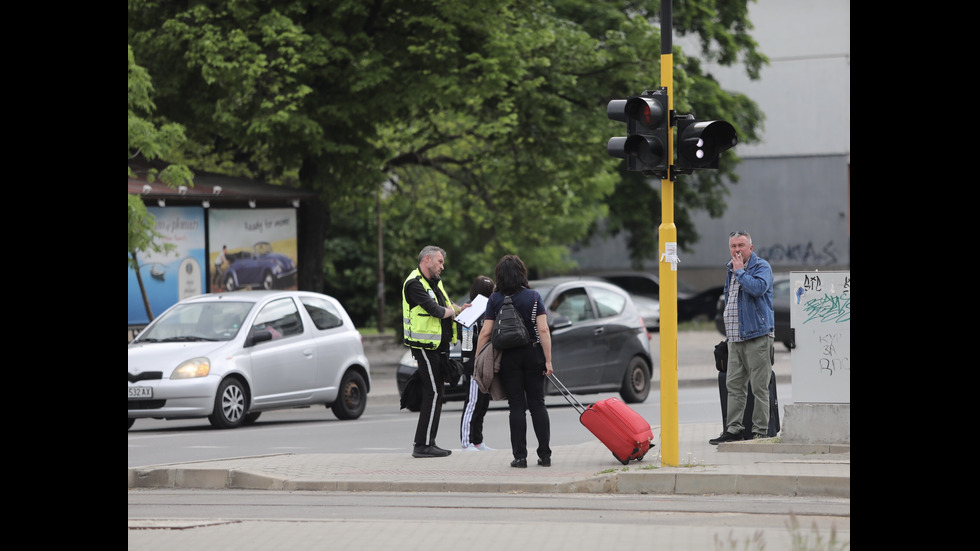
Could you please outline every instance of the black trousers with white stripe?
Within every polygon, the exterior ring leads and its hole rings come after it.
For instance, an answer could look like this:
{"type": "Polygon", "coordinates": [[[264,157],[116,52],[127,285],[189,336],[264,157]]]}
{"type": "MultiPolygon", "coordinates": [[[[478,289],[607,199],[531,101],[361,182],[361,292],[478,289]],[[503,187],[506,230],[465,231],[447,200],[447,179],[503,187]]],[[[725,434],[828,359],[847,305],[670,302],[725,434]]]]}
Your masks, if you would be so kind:
{"type": "Polygon", "coordinates": [[[445,371],[444,365],[449,359],[448,352],[412,348],[412,353],[417,363],[419,375],[421,380],[422,398],[414,441],[414,446],[435,445],[444,398],[444,380],[443,375],[445,371]]]}
{"type": "Polygon", "coordinates": [[[489,407],[490,395],[480,391],[477,382],[472,376],[467,377],[468,392],[464,400],[463,412],[460,425],[461,447],[484,443],[483,431],[484,419],[489,407]]]}

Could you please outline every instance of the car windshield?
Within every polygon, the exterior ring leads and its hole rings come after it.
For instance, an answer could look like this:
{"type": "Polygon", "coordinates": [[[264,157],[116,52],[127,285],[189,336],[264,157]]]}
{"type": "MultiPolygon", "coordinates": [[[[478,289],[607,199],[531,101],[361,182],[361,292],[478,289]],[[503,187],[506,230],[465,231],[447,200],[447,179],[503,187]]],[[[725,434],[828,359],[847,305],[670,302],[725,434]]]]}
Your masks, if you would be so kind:
{"type": "Polygon", "coordinates": [[[776,278],[774,282],[773,287],[773,294],[774,298],[789,298],[790,282],[789,278],[784,279],[780,279],[776,278]]]}
{"type": "MultiPolygon", "coordinates": [[[[633,295],[641,295],[655,298],[659,298],[659,278],[653,276],[635,275],[615,275],[599,276],[619,286],[633,295]]],[[[678,292],[685,295],[693,295],[697,293],[695,289],[677,277],[676,282],[678,292]]]]}
{"type": "Polygon", "coordinates": [[[246,316],[255,303],[250,302],[240,302],[217,301],[179,304],[162,315],[134,342],[222,341],[230,340],[238,333],[246,316]]]}

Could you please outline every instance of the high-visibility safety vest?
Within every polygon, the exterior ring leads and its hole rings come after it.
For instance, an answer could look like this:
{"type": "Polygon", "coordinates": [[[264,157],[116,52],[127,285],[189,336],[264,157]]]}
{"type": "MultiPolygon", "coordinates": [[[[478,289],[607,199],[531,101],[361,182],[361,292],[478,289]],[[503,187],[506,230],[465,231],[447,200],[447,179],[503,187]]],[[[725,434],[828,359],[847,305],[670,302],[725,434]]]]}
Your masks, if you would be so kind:
{"type": "MultiPolygon", "coordinates": [[[[441,280],[436,284],[441,295],[437,296],[426,278],[422,276],[420,270],[416,268],[406,279],[402,286],[403,324],[404,344],[410,347],[433,350],[439,347],[442,337],[442,319],[433,317],[421,305],[416,305],[410,309],[405,292],[408,282],[414,279],[418,279],[429,295],[439,304],[448,308],[453,308],[441,280]]],[[[452,337],[451,342],[456,343],[456,331],[451,331],[452,337]]]]}

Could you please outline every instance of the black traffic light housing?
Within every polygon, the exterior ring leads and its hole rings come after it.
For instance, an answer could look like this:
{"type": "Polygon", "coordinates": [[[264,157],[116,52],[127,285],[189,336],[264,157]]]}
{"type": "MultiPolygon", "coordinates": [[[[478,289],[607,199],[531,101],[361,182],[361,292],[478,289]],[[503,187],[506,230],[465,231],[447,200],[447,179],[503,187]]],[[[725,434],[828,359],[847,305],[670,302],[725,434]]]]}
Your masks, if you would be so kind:
{"type": "Polygon", "coordinates": [[[737,135],[733,126],[725,121],[707,121],[695,120],[693,115],[678,116],[676,120],[677,130],[677,157],[674,171],[679,174],[691,174],[694,169],[717,169],[719,165],[719,157],[722,152],[733,147],[737,144],[737,135]]]}
{"type": "Polygon", "coordinates": [[[627,160],[627,169],[631,171],[642,171],[645,176],[654,176],[664,179],[669,175],[669,158],[668,141],[671,124],[667,91],[666,86],[657,90],[645,91],[640,96],[632,96],[625,100],[611,100],[607,106],[607,116],[611,119],[627,123],[627,137],[612,137],[606,145],[609,155],[627,160]]]}

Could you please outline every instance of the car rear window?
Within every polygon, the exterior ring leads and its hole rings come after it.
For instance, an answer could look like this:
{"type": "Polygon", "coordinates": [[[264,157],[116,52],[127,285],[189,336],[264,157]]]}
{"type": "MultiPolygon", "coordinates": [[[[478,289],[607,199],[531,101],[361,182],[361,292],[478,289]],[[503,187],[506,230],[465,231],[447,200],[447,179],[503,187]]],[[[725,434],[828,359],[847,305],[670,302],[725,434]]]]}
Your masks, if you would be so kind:
{"type": "Polygon", "coordinates": [[[312,297],[301,297],[301,301],[312,319],[317,329],[323,330],[341,326],[343,323],[342,317],[333,304],[323,299],[312,297]]]}
{"type": "Polygon", "coordinates": [[[600,288],[593,288],[593,296],[599,311],[599,318],[611,317],[618,315],[624,310],[626,302],[626,297],[616,292],[600,288]]]}

